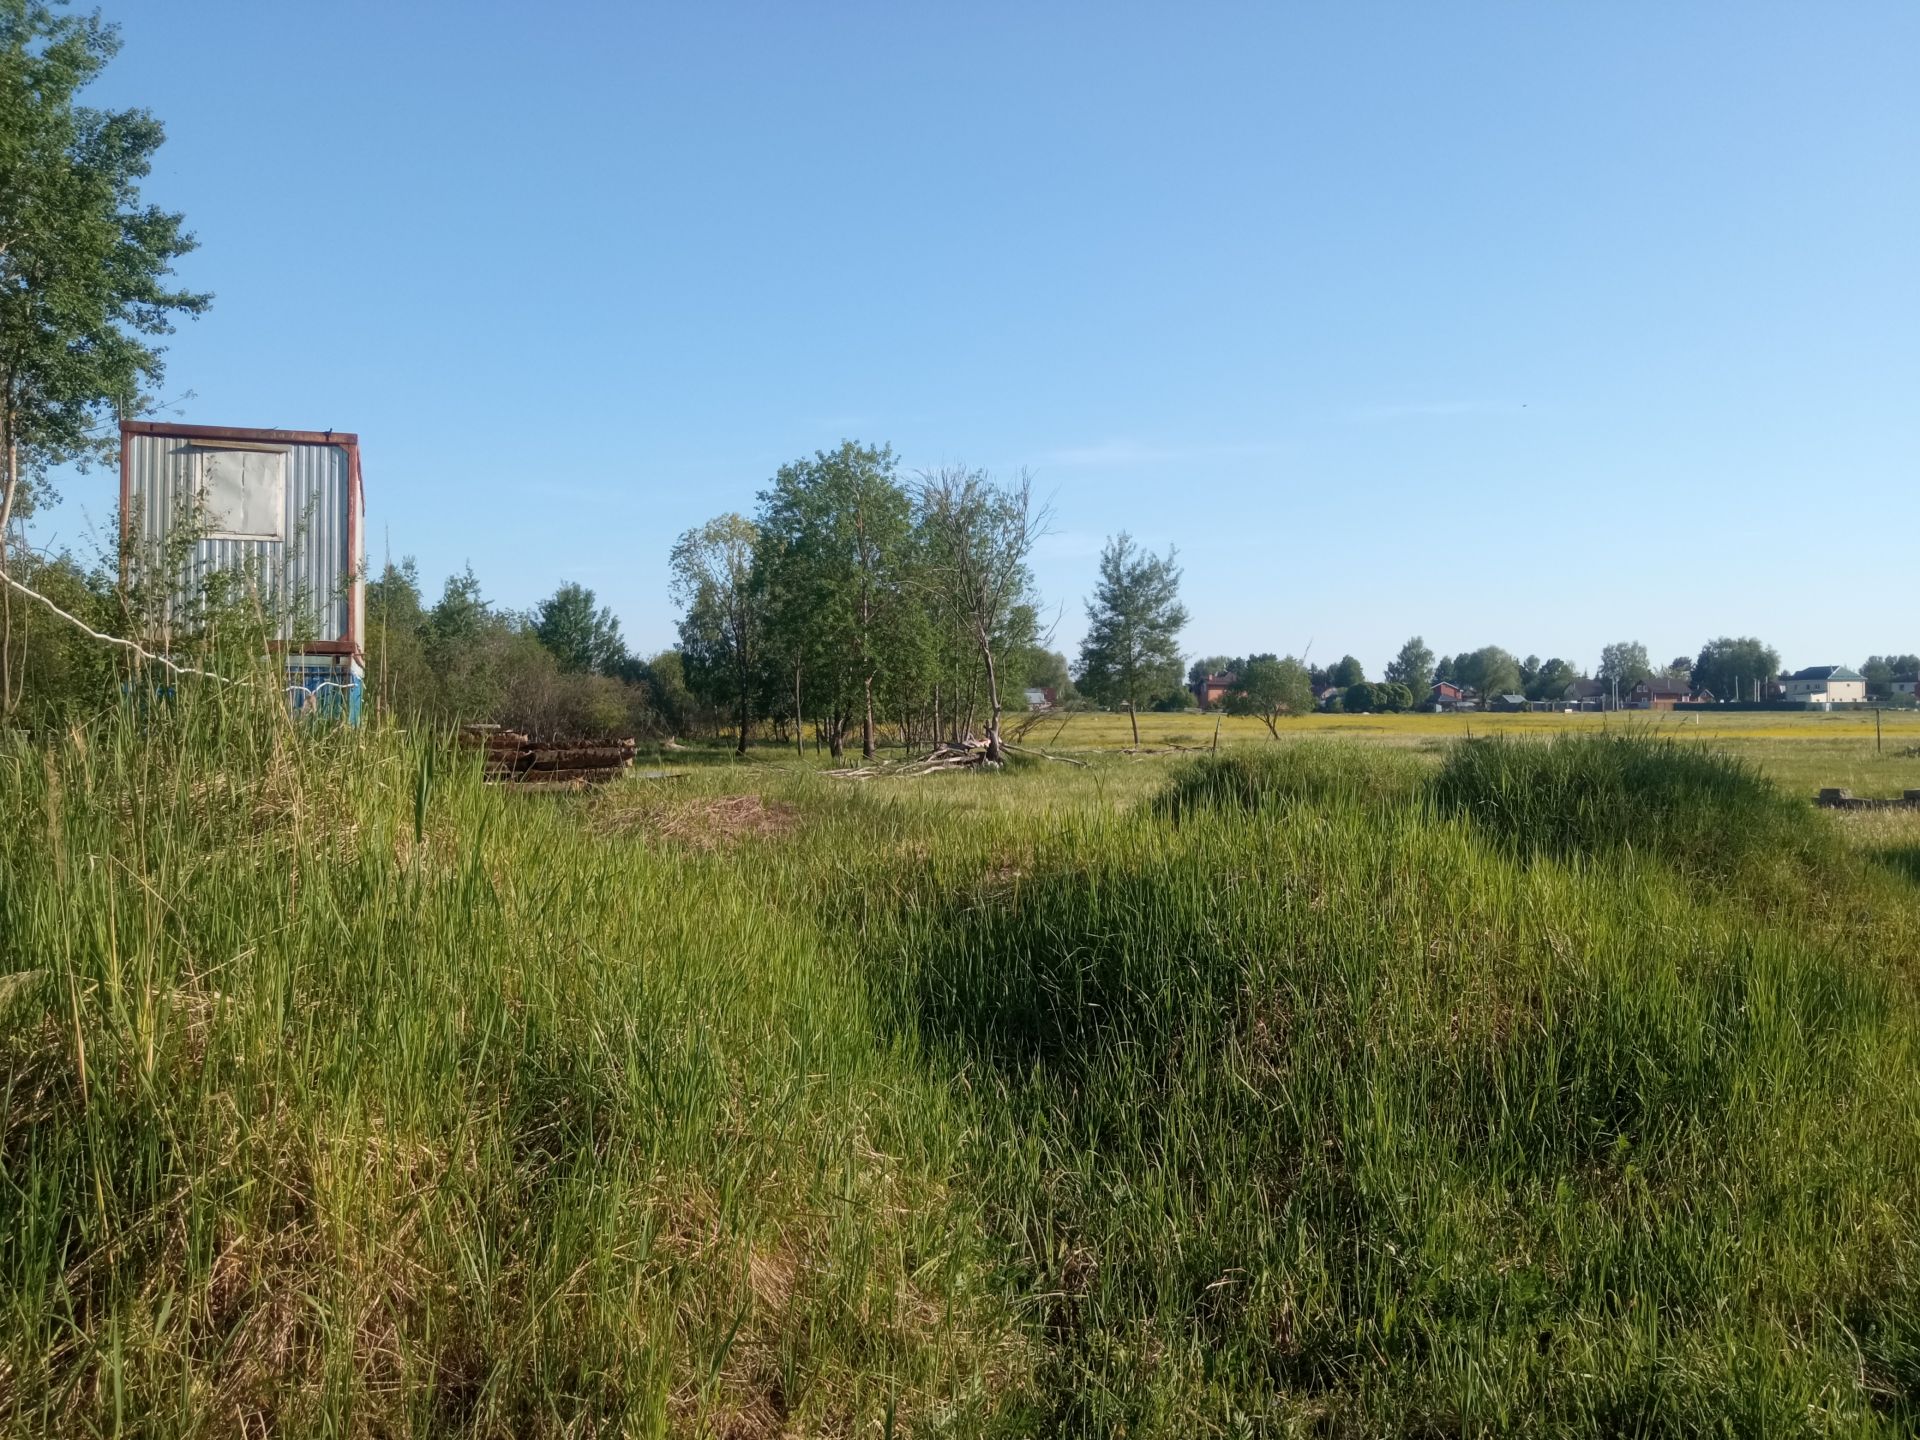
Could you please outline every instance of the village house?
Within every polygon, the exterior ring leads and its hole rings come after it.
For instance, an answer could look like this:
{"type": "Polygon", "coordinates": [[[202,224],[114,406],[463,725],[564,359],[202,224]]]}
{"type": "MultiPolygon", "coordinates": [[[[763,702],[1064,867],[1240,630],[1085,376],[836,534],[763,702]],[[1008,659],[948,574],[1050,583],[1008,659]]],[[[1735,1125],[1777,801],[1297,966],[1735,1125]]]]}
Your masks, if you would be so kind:
{"type": "Polygon", "coordinates": [[[1475,699],[1466,688],[1449,681],[1437,681],[1431,688],[1425,704],[1434,711],[1442,711],[1475,708],[1475,699]]]}
{"type": "Polygon", "coordinates": [[[1693,696],[1688,681],[1670,676],[1657,676],[1643,679],[1634,685],[1628,693],[1625,704],[1628,708],[1642,710],[1670,710],[1678,706],[1693,703],[1693,696]]]}
{"type": "Polygon", "coordinates": [[[1597,710],[1607,708],[1608,689],[1602,682],[1583,676],[1569,683],[1562,692],[1562,699],[1567,705],[1584,710],[1597,710]]]}
{"type": "Polygon", "coordinates": [[[1817,666],[1804,669],[1783,678],[1780,687],[1781,698],[1790,703],[1822,708],[1838,704],[1863,703],[1866,698],[1866,680],[1862,674],[1845,666],[1817,666]]]}
{"type": "Polygon", "coordinates": [[[1051,687],[1031,687],[1023,691],[1030,711],[1043,711],[1053,709],[1056,703],[1056,690],[1051,687]]]}
{"type": "Polygon", "coordinates": [[[1890,685],[1891,692],[1894,696],[1912,699],[1920,698],[1920,677],[1907,676],[1894,679],[1890,685]]]}
{"type": "Polygon", "coordinates": [[[1192,687],[1201,710],[1211,709],[1220,702],[1237,683],[1237,673],[1228,671],[1209,674],[1192,687]]]}

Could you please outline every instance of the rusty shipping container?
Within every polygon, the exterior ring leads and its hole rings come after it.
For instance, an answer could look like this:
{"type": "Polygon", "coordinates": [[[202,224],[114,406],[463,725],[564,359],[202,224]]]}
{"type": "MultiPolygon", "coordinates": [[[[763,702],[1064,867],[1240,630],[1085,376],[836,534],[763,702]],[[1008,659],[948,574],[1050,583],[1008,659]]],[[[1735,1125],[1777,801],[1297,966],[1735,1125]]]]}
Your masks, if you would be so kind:
{"type": "Polygon", "coordinates": [[[165,567],[173,571],[155,642],[168,645],[174,623],[188,624],[211,576],[224,571],[243,577],[266,616],[272,645],[284,658],[290,702],[297,708],[358,718],[364,670],[365,521],[358,436],[343,432],[236,428],[138,421],[121,423],[121,511],[128,566],[165,567]]]}

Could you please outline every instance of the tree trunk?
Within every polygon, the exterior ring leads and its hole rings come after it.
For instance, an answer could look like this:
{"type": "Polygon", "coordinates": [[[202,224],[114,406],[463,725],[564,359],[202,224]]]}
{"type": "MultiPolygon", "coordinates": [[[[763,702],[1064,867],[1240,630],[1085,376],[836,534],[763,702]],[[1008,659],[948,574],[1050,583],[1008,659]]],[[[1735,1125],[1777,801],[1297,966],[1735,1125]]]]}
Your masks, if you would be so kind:
{"type": "Polygon", "coordinates": [[[864,716],[862,750],[863,761],[873,761],[876,752],[874,702],[873,697],[873,677],[870,672],[865,678],[864,687],[864,716]]]}
{"type": "Polygon", "coordinates": [[[0,419],[0,446],[4,447],[7,458],[7,468],[4,490],[0,495],[0,534],[4,534],[10,522],[18,484],[19,472],[18,447],[14,437],[10,418],[0,419]]]}
{"type": "Polygon", "coordinates": [[[1005,760],[1000,731],[1001,705],[997,682],[997,674],[990,643],[982,645],[988,690],[989,716],[986,738],[986,758],[989,763],[1000,764],[1005,760]]]}
{"type": "Polygon", "coordinates": [[[804,760],[804,746],[803,727],[801,721],[802,708],[801,695],[801,666],[796,662],[794,674],[794,720],[797,758],[804,760]]]}
{"type": "Polygon", "coordinates": [[[743,683],[738,715],[738,740],[735,753],[742,758],[747,754],[750,719],[750,707],[746,689],[743,683]]]}
{"type": "Polygon", "coordinates": [[[1136,751],[1140,746],[1140,741],[1137,720],[1137,707],[1134,701],[1129,698],[1128,709],[1132,733],[1133,744],[1136,751]]]}
{"type": "Polygon", "coordinates": [[[941,708],[941,686],[937,683],[933,686],[932,701],[932,729],[933,745],[937,746],[940,740],[942,719],[941,708]]]}
{"type": "MultiPolygon", "coordinates": [[[[0,498],[0,573],[10,573],[11,557],[9,550],[10,523],[18,482],[18,448],[13,436],[11,420],[9,415],[0,424],[4,429],[3,441],[7,460],[4,493],[0,498]]],[[[13,676],[13,650],[11,624],[11,587],[7,586],[0,598],[0,714],[11,715],[15,707],[13,676]]]]}

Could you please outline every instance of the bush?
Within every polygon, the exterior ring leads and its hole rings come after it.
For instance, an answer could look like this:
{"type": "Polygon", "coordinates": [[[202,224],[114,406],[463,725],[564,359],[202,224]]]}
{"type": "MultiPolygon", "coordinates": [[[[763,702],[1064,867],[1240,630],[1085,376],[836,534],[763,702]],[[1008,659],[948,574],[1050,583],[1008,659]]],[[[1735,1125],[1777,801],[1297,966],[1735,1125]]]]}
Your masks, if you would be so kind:
{"type": "Polygon", "coordinates": [[[1567,857],[1632,852],[1659,857],[1686,875],[1723,882],[1749,872],[1755,880],[1784,878],[1782,870],[1819,871],[1840,863],[1840,848],[1824,818],[1777,790],[1753,766],[1738,758],[1691,743],[1630,733],[1558,737],[1547,744],[1504,737],[1468,741],[1451,748],[1434,785],[1434,795],[1441,809],[1462,815],[1517,854],[1567,857]]]}
{"type": "Polygon", "coordinates": [[[1420,777],[1416,763],[1380,749],[1306,741],[1280,748],[1238,748],[1196,758],[1182,766],[1154,802],[1158,812],[1175,819],[1206,809],[1256,810],[1301,802],[1378,804],[1394,798],[1411,799],[1417,792],[1420,777]]]}
{"type": "MultiPolygon", "coordinates": [[[[1220,807],[1177,827],[1140,814],[1082,826],[962,894],[947,879],[902,908],[902,931],[873,957],[879,983],[912,982],[921,1042],[985,1098],[972,1167],[1046,1341],[1038,1383],[1050,1406],[1028,1430],[1047,1434],[1680,1435],[1726,1420],[1729,1434],[1910,1434],[1920,1390],[1911,1278],[1884,1258],[1914,1244],[1920,1154],[1911,1120],[1915,1016],[1907,990],[1870,963],[1859,931],[1766,918],[1737,895],[1699,896],[1672,874],[1526,864],[1417,802],[1372,807],[1358,767],[1387,759],[1380,752],[1307,745],[1195,761],[1162,803],[1220,807]]],[[[1516,837],[1566,805],[1693,803],[1748,821],[1771,813],[1743,770],[1638,744],[1578,753],[1476,751],[1448,762],[1501,799],[1538,781],[1540,814],[1517,813],[1516,837]]],[[[1598,818],[1564,845],[1614,844],[1598,818]]]]}

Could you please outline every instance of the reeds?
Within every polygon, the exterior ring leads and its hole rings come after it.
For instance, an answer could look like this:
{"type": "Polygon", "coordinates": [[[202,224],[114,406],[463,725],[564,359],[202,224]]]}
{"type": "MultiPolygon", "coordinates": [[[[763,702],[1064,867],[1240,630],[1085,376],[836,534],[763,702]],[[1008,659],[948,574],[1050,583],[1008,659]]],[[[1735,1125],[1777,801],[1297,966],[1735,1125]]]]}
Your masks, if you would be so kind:
{"type": "Polygon", "coordinates": [[[311,730],[225,690],[123,713],[0,760],[0,1424],[15,1434],[1279,1434],[1906,1433],[1919,1405],[1920,1082],[1915,1082],[1914,887],[1895,869],[1854,861],[1812,811],[1638,737],[1620,749],[1456,750],[1430,780],[1413,760],[1309,747],[1202,762],[1153,805],[1103,805],[1101,772],[1054,767],[858,788],[764,770],[694,775],[648,797],[503,795],[437,737],[311,730]],[[751,786],[783,822],[698,833],[716,800],[751,786]]]}

